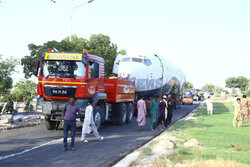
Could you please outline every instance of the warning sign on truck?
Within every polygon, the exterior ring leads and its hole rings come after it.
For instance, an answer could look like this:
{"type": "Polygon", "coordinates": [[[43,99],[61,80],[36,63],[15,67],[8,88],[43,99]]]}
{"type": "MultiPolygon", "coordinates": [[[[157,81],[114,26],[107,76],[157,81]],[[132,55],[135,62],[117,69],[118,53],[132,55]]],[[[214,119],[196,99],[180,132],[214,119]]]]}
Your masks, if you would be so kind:
{"type": "Polygon", "coordinates": [[[44,59],[45,60],[68,60],[77,61],[81,61],[82,59],[82,54],[76,53],[46,53],[44,59]]]}

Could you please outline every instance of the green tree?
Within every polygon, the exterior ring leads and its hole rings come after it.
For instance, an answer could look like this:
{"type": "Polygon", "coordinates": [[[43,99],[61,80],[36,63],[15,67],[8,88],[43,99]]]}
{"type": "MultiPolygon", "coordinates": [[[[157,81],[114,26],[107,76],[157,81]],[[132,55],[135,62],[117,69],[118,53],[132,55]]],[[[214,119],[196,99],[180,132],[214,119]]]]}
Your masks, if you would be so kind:
{"type": "Polygon", "coordinates": [[[126,50],[122,49],[124,50],[120,50],[119,53],[119,54],[124,55],[128,54],[127,53],[126,50]]]}
{"type": "Polygon", "coordinates": [[[215,86],[211,84],[206,84],[201,88],[204,90],[209,92],[213,92],[215,88],[215,86]]]}
{"type": "Polygon", "coordinates": [[[248,96],[246,97],[249,97],[250,95],[250,89],[248,89],[244,91],[243,94],[248,96]]]}
{"type": "Polygon", "coordinates": [[[189,89],[193,88],[193,84],[189,82],[186,82],[185,85],[185,89],[189,89]]]}
{"type": "Polygon", "coordinates": [[[215,93],[215,94],[218,98],[220,96],[222,92],[223,92],[225,91],[221,88],[217,86],[216,85],[214,89],[215,93]]]}
{"type": "Polygon", "coordinates": [[[240,89],[242,93],[248,89],[249,87],[250,80],[245,77],[241,76],[237,77],[231,77],[227,79],[226,78],[225,84],[226,82],[226,87],[231,88],[238,88],[240,89]]]}
{"type": "Polygon", "coordinates": [[[14,86],[14,90],[11,92],[10,97],[15,101],[19,101],[17,102],[24,101],[29,101],[35,96],[36,92],[36,85],[37,87],[36,83],[30,80],[23,80],[25,79],[18,81],[14,86]]]}
{"type": "Polygon", "coordinates": [[[70,43],[69,38],[66,38],[59,42],[57,41],[49,41],[41,45],[29,44],[28,46],[30,53],[30,55],[28,55],[21,59],[21,63],[23,66],[23,70],[25,74],[25,78],[28,78],[32,76],[35,62],[36,61],[41,59],[43,53],[47,51],[49,47],[50,48],[55,51],[66,52],[82,52],[83,49],[87,49],[87,50],[89,54],[93,54],[104,58],[105,62],[105,73],[107,77],[111,76],[113,64],[117,54],[117,48],[116,44],[111,43],[110,37],[102,34],[96,34],[91,36],[89,40],[87,40],[83,38],[78,38],[78,37],[74,35],[71,42],[70,43]]]}
{"type": "Polygon", "coordinates": [[[105,75],[106,77],[110,77],[112,75],[112,71],[114,62],[117,55],[117,45],[112,43],[109,36],[106,36],[102,34],[95,34],[97,35],[92,35],[90,36],[89,45],[89,53],[99,56],[103,58],[105,62],[105,75]]]}
{"type": "Polygon", "coordinates": [[[2,55],[0,55],[0,96],[2,96],[9,92],[9,91],[12,87],[12,83],[13,81],[11,77],[10,77],[11,75],[15,70],[16,65],[18,65],[18,60],[12,58],[4,60],[2,57],[2,55]]]}

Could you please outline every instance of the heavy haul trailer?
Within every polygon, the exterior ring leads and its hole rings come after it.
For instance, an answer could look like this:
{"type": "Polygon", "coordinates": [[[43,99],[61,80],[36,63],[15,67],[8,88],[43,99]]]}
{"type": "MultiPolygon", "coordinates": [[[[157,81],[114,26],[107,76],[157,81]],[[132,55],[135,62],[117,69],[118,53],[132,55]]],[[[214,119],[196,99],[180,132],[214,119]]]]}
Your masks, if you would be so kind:
{"type": "Polygon", "coordinates": [[[97,128],[99,128],[103,122],[110,119],[113,123],[122,125],[132,120],[134,107],[135,83],[121,78],[104,78],[104,60],[100,57],[87,54],[86,49],[81,53],[76,53],[54,52],[49,51],[44,53],[41,59],[35,63],[34,75],[38,76],[37,93],[38,97],[37,102],[37,111],[42,113],[44,116],[46,128],[50,130],[55,129],[58,124],[62,121],[61,114],[63,108],[72,94],[77,98],[76,103],[84,113],[85,109],[88,104],[88,98],[93,98],[94,102],[94,118],[97,128]]]}

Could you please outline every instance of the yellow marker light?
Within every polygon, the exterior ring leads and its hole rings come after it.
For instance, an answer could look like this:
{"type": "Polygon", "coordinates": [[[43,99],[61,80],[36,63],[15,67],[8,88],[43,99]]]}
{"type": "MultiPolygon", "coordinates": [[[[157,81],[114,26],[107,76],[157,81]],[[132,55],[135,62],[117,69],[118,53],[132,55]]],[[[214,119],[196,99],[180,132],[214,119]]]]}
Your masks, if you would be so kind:
{"type": "Polygon", "coordinates": [[[44,59],[45,60],[68,60],[77,61],[81,61],[82,59],[82,54],[78,53],[56,53],[50,52],[52,53],[46,53],[44,59]]]}

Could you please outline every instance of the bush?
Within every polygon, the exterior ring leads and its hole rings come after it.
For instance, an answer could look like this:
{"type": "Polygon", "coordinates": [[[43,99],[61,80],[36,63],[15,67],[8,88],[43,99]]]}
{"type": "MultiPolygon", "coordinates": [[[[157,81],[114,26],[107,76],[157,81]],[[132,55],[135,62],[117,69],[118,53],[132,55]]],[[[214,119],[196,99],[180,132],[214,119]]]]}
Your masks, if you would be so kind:
{"type": "Polygon", "coordinates": [[[250,89],[246,89],[248,90],[242,92],[242,94],[247,95],[245,96],[250,97],[250,89]]]}
{"type": "Polygon", "coordinates": [[[143,149],[143,154],[147,156],[151,154],[152,153],[152,149],[149,147],[147,147],[143,149]]]}

